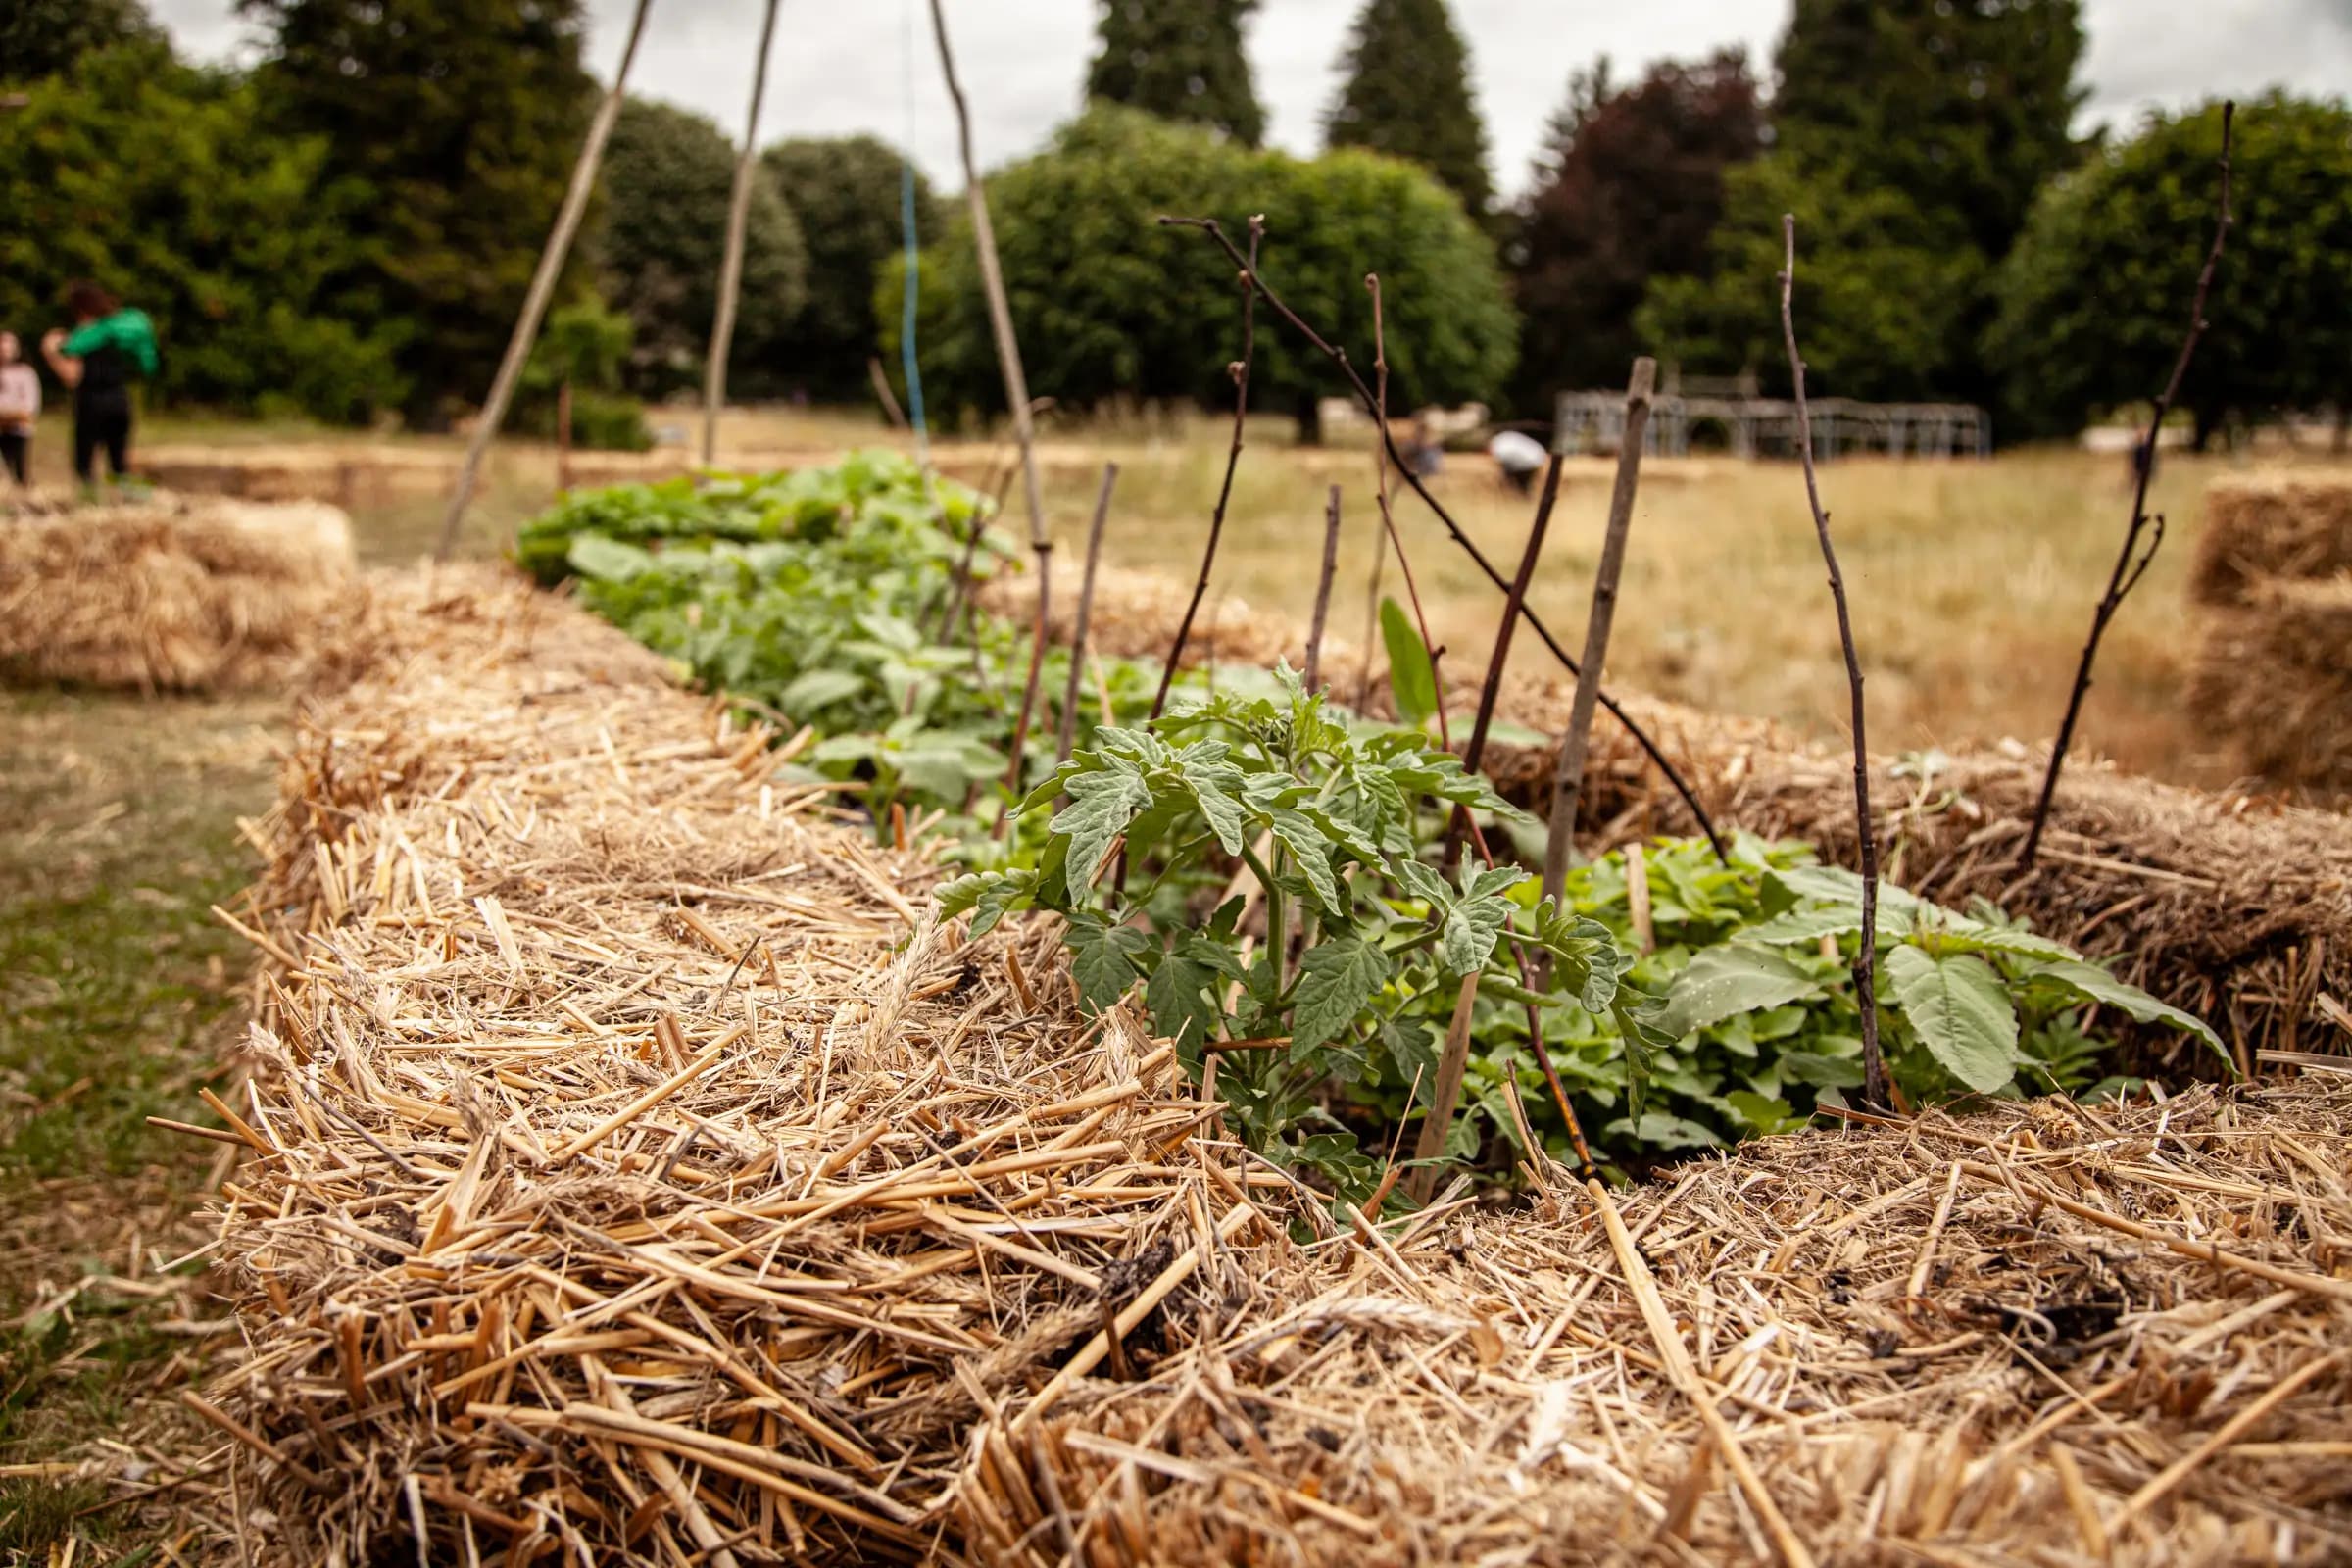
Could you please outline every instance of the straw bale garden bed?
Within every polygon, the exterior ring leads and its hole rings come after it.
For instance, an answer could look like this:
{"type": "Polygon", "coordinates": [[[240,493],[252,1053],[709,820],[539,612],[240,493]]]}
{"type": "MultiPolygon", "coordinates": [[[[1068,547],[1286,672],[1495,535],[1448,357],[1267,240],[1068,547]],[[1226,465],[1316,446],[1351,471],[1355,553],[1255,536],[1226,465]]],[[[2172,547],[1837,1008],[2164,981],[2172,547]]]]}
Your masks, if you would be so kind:
{"type": "Polygon", "coordinates": [[[519,577],[445,570],[379,585],[349,684],[309,709],[267,820],[265,877],[231,914],[265,961],[252,1083],[226,1115],[217,1257],[248,1345],[191,1403],[227,1461],[213,1506],[267,1562],[715,1562],[2332,1561],[2350,1551],[2342,1347],[2352,1341],[2352,1086],[2301,1022],[2338,994],[2348,870],[2338,823],[2083,772],[2067,785],[2036,875],[2006,874],[2032,774],[1998,756],[1877,765],[1886,843],[1875,998],[1897,1108],[1861,1109],[1850,777],[1768,728],[1628,701],[1722,837],[1721,854],[1610,721],[1594,732],[1579,865],[1556,904],[1536,898],[1534,801],[1564,691],[1522,673],[1504,681],[1482,773],[1438,740],[1469,708],[1396,612],[1382,690],[1336,701],[1302,671],[1356,661],[1254,616],[1158,691],[1173,595],[1110,573],[1044,658],[1027,725],[1027,602],[972,493],[870,454],[829,469],[577,495],[523,532],[519,577]],[[2267,1052],[2294,1076],[2229,1082],[2267,1052]]]}

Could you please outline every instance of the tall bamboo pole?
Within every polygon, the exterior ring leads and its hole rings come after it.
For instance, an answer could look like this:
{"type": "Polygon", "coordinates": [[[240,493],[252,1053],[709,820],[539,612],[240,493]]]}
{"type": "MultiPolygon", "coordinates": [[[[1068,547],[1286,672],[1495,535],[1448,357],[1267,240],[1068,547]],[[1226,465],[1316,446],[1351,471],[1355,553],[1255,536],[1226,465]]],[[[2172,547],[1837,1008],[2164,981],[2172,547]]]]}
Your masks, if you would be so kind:
{"type": "Polygon", "coordinates": [[[720,282],[706,369],[701,463],[706,469],[714,464],[717,419],[725,404],[727,369],[738,306],[750,202],[757,169],[759,124],[779,0],[766,0],[744,140],[735,172],[720,282]]]}
{"type": "Polygon", "coordinates": [[[630,29],[611,87],[598,109],[577,161],[565,198],[545,247],[489,395],[472,432],[436,553],[436,560],[447,561],[454,554],[487,450],[499,432],[592,194],[601,159],[623,101],[628,76],[643,34],[652,0],[636,0],[630,29]]]}

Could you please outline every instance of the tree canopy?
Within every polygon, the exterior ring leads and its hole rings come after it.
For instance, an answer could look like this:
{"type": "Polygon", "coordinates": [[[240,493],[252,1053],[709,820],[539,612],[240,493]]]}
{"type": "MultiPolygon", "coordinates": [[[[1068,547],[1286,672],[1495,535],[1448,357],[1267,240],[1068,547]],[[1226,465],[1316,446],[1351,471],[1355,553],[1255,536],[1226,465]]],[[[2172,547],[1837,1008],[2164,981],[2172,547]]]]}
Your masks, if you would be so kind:
{"type": "Polygon", "coordinates": [[[0,322],[29,340],[63,318],[61,296],[72,279],[91,277],[154,318],[164,353],[156,389],[161,398],[240,413],[300,412],[334,420],[360,417],[401,389],[393,355],[400,329],[386,322],[351,319],[335,291],[358,260],[350,231],[360,223],[366,192],[329,174],[326,146],[317,137],[284,138],[260,132],[251,83],[176,64],[157,48],[143,47],[87,53],[70,73],[31,84],[24,107],[0,116],[0,167],[11,171],[10,222],[0,226],[0,322]]]}
{"type": "MultiPolygon", "coordinates": [[[[700,383],[712,325],[738,154],[737,146],[709,119],[674,106],[632,97],[624,101],[605,156],[602,172],[603,212],[590,247],[602,294],[635,325],[628,382],[641,395],[658,396],[700,383]]],[[[737,365],[769,366],[808,295],[808,256],[794,215],[769,179],[755,178],[748,211],[739,310],[731,356],[737,365]]]]}
{"type": "MultiPolygon", "coordinates": [[[[1986,345],[2016,406],[2034,429],[2065,430],[2095,411],[2150,400],[2164,385],[2187,328],[2190,304],[2217,219],[2221,114],[2210,104],[2193,114],[2156,119],[2046,191],[1996,282],[2000,308],[1986,345]]],[[[2239,109],[2232,151],[2234,222],[2206,312],[2209,324],[2180,393],[2200,443],[2229,418],[2285,409],[2352,405],[2352,107],[2273,95],[2239,109]]]]}
{"type": "Polygon", "coordinates": [[[1324,121],[1329,147],[1360,147],[1421,164],[1456,194],[1469,214],[1483,219],[1494,199],[1485,131],[1470,88],[1468,53],[1444,0],[1367,0],[1354,23],[1342,58],[1343,83],[1324,121]]]}
{"type": "Polygon", "coordinates": [[[1798,0],[1776,59],[1781,83],[1771,106],[1772,150],[1725,175],[1724,210],[1701,270],[1656,282],[1638,319],[1661,353],[1690,368],[1720,373],[1753,370],[1769,385],[1787,384],[1777,313],[1782,213],[1799,218],[1799,308],[1818,392],[1860,397],[1992,400],[1995,385],[1979,348],[1991,309],[1988,274],[2012,244],[2035,190],[2075,156],[2068,126],[2081,95],[2072,82],[2084,46],[2078,0],[1798,0]]]}
{"type": "Polygon", "coordinates": [[[324,180],[358,180],[366,195],[348,220],[360,253],[336,290],[343,315],[364,330],[379,322],[412,328],[398,354],[412,424],[444,423],[454,401],[478,401],[486,392],[570,174],[590,113],[594,87],[581,65],[581,0],[238,0],[240,11],[265,23],[270,46],[257,80],[271,132],[324,138],[324,180]]]}
{"type": "Polygon", "coordinates": [[[1764,143],[1764,113],[1743,53],[1731,49],[1696,63],[1661,62],[1630,88],[1611,90],[1605,64],[1573,79],[1568,102],[1552,121],[1537,185],[1515,214],[1506,250],[1523,329],[1513,405],[1529,416],[1545,415],[1547,395],[1562,389],[1617,386],[1643,343],[1634,327],[1635,315],[1653,276],[1702,274],[1709,262],[1708,241],[1723,212],[1726,170],[1755,156],[1764,143]]]}
{"type": "Polygon", "coordinates": [[[1204,123],[1252,148],[1262,141],[1264,121],[1242,45],[1243,24],[1257,0],[1099,0],[1098,46],[1085,86],[1085,98],[1121,104],[1168,119],[1204,123]]]}
{"type": "MultiPolygon", "coordinates": [[[[1156,224],[1158,215],[1214,216],[1239,242],[1251,213],[1266,216],[1265,276],[1301,314],[1367,367],[1372,361],[1366,271],[1381,274],[1395,405],[1494,396],[1510,368],[1515,328],[1491,243],[1450,195],[1418,168],[1352,149],[1309,161],[1242,149],[1205,131],[1101,105],[1059,132],[1049,151],[993,174],[987,188],[1007,291],[1034,393],[1081,408],[1114,398],[1224,401],[1232,395],[1226,366],[1237,355],[1240,295],[1232,267],[1201,234],[1156,224]]],[[[927,391],[941,409],[1001,410],[1002,394],[967,223],[960,221],[922,255],[920,347],[927,391]]],[[[1251,395],[1254,407],[1293,410],[1311,422],[1313,399],[1343,390],[1319,356],[1260,311],[1251,395]]],[[[897,273],[887,273],[875,301],[889,352],[897,353],[897,273]]]]}
{"type": "MultiPolygon", "coordinates": [[[[806,307],[775,344],[771,363],[755,368],[745,385],[803,389],[822,399],[864,398],[868,360],[880,350],[872,308],[876,282],[891,259],[903,251],[901,153],[870,135],[842,138],[800,138],[777,143],[761,153],[762,169],[798,218],[808,255],[808,292],[806,307]]],[[[916,232],[923,241],[939,238],[946,213],[927,180],[916,172],[916,232]]]]}
{"type": "Polygon", "coordinates": [[[140,0],[10,0],[0,11],[0,81],[26,82],[67,72],[86,53],[126,43],[166,46],[165,35],[140,0]]]}

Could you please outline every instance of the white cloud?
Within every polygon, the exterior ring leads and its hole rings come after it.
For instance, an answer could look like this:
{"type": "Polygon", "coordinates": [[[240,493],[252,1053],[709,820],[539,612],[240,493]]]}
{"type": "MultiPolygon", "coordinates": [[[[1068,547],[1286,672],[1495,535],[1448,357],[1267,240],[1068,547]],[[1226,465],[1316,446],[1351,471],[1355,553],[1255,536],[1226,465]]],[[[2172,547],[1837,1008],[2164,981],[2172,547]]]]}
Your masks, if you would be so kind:
{"type": "MultiPolygon", "coordinates": [[[[1606,52],[1624,78],[1660,57],[1693,57],[1730,43],[1745,46],[1762,74],[1788,11],[1782,0],[1452,0],[1467,38],[1498,187],[1512,193],[1523,187],[1538,141],[1573,72],[1606,52]]],[[[2222,94],[2251,96],[2276,83],[2309,94],[2338,94],[2352,78],[2352,0],[2087,0],[2086,122],[2129,122],[2149,106],[2176,106],[2222,94]]],[[[949,189],[960,184],[953,122],[932,51],[926,0],[783,0],[762,137],[869,131],[902,143],[911,104],[917,159],[949,189]]],[[[950,0],[949,19],[984,167],[1032,151],[1075,108],[1093,41],[1094,0],[950,0]]],[[[658,0],[632,79],[639,90],[708,113],[736,135],[745,107],[761,0],[658,0]]],[[[1264,0],[1250,26],[1249,49],[1272,142],[1298,152],[1314,150],[1345,32],[1360,0],[1264,0]]],[[[205,57],[231,56],[250,35],[228,0],[150,0],[186,50],[205,57]]],[[[593,0],[592,63],[608,76],[617,59],[632,0],[593,0]]]]}

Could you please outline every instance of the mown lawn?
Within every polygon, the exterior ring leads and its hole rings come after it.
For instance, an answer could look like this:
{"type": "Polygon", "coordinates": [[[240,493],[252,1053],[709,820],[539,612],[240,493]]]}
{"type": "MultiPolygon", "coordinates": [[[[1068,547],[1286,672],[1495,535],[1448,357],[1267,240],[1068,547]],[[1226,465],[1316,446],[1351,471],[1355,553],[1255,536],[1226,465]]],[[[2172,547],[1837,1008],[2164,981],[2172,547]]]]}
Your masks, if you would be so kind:
{"type": "Polygon", "coordinates": [[[148,1115],[204,1121],[198,1088],[223,1085],[249,965],[241,944],[207,912],[249,880],[252,864],[235,822],[267,806],[274,764],[267,737],[283,705],[278,699],[202,702],[44,693],[0,695],[0,1561],[38,1560],[79,1537],[79,1561],[130,1560],[172,1518],[172,1489],[209,1444],[177,1414],[172,1396],[194,1381],[223,1339],[201,1285],[202,1261],[178,1261],[205,1241],[194,1215],[220,1146],[152,1129],[148,1115]]]}

